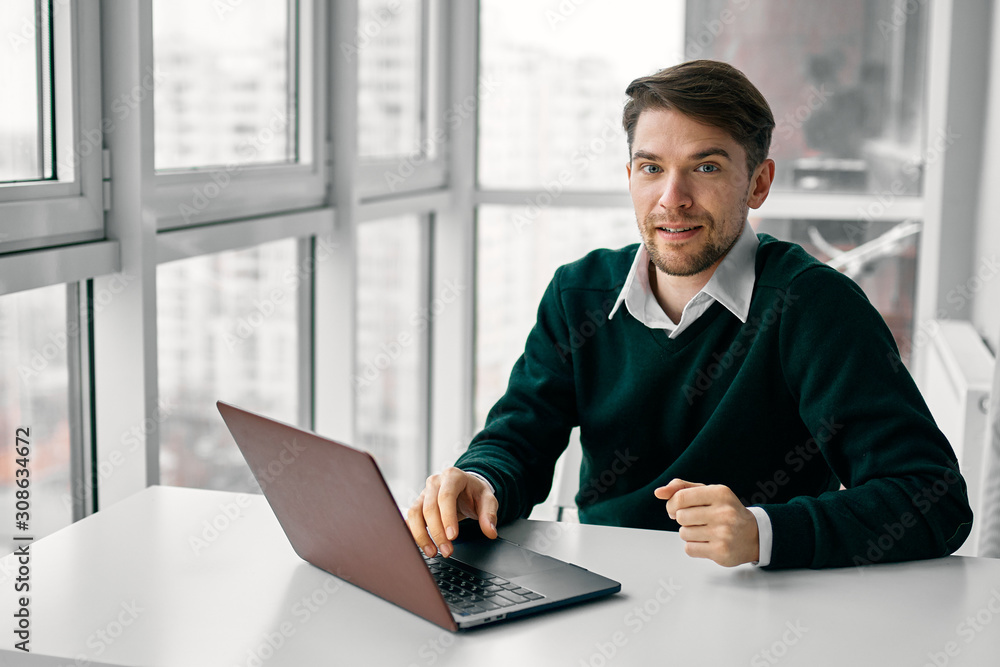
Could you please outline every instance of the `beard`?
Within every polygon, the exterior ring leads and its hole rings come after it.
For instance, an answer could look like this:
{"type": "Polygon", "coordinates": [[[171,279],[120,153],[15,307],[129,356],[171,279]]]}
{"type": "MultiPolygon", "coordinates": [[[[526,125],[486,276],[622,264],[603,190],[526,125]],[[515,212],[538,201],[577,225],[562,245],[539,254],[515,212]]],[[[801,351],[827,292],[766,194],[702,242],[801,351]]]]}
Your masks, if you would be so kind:
{"type": "Polygon", "coordinates": [[[641,236],[651,261],[657,269],[667,275],[676,276],[692,276],[704,272],[725,256],[739,238],[743,225],[730,224],[734,218],[744,222],[749,208],[744,206],[735,211],[720,225],[710,213],[695,215],[684,213],[669,215],[655,215],[650,213],[640,225],[641,236]],[[668,225],[689,227],[702,226],[703,246],[692,254],[680,248],[668,248],[665,253],[657,244],[657,228],[668,225]],[[732,234],[726,235],[727,228],[731,226],[736,227],[732,234]]]}

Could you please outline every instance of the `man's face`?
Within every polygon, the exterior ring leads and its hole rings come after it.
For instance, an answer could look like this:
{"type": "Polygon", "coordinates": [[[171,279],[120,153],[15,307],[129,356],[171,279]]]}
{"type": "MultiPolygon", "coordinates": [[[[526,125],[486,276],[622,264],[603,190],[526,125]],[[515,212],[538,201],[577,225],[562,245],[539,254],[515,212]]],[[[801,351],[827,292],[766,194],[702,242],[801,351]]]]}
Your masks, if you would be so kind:
{"type": "Polygon", "coordinates": [[[631,163],[627,166],[630,191],[642,239],[654,265],[666,275],[693,276],[715,268],[735,242],[741,232],[749,207],[758,207],[766,197],[774,164],[769,159],[757,168],[753,179],[748,175],[745,150],[722,129],[700,123],[673,109],[647,109],[639,116],[634,132],[631,163]]]}

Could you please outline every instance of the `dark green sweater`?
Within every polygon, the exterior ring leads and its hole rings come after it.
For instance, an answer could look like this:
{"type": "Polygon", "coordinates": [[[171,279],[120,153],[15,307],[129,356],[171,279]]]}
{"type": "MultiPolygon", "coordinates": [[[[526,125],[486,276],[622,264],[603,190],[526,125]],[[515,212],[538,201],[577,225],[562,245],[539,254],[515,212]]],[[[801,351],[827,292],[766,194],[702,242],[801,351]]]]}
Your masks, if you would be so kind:
{"type": "Polygon", "coordinates": [[[759,234],[754,291],[746,324],[717,302],[674,340],[634,319],[623,306],[608,320],[638,247],[596,251],[557,270],[540,303],[536,323],[511,374],[506,393],[491,410],[486,425],[455,465],[486,476],[498,493],[501,523],[524,517],[549,494],[556,460],[566,447],[571,429],[579,424],[583,455],[577,502],[582,522],[645,528],[678,530],[652,491],[675,478],[730,487],[744,504],[764,507],[774,528],[770,568],[840,566],[944,556],[958,548],[970,533],[972,515],[953,451],[935,424],[882,319],[855,282],[809,256],[801,247],[759,234]]]}

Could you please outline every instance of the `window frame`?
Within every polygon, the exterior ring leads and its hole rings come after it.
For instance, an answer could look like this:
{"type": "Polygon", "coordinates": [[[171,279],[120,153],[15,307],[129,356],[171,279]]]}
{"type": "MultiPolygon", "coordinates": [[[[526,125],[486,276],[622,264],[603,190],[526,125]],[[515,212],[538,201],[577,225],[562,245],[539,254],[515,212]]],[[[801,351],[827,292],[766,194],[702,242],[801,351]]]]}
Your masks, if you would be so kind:
{"type": "Polygon", "coordinates": [[[420,152],[384,158],[359,158],[355,152],[358,193],[363,201],[406,195],[430,189],[446,187],[449,173],[448,162],[449,129],[442,114],[448,100],[448,81],[447,60],[444,55],[448,26],[447,15],[442,4],[444,0],[419,0],[421,4],[421,39],[420,48],[422,85],[420,90],[419,135],[420,152]],[[408,166],[413,171],[399,188],[391,187],[387,181],[387,175],[408,166]],[[433,143],[437,150],[434,158],[427,159],[425,147],[433,143]]]}
{"type": "Polygon", "coordinates": [[[101,118],[101,52],[99,4],[67,1],[55,4],[51,12],[52,34],[52,74],[55,144],[54,164],[55,180],[26,181],[0,184],[0,254],[100,239],[104,239],[103,134],[115,128],[101,118]],[[60,165],[73,165],[66,173],[61,173],[60,165]]]}
{"type": "MultiPolygon", "coordinates": [[[[294,25],[289,25],[289,39],[298,38],[293,53],[297,63],[296,82],[297,162],[293,164],[229,165],[218,165],[190,169],[155,172],[151,175],[152,189],[144,205],[155,220],[159,232],[242,218],[257,217],[323,206],[327,202],[329,165],[325,103],[327,84],[327,60],[323,51],[327,4],[316,0],[290,0],[296,8],[294,25]],[[206,205],[199,208],[200,196],[205,196],[206,205]]],[[[152,147],[154,129],[151,125],[148,140],[152,147]]]]}

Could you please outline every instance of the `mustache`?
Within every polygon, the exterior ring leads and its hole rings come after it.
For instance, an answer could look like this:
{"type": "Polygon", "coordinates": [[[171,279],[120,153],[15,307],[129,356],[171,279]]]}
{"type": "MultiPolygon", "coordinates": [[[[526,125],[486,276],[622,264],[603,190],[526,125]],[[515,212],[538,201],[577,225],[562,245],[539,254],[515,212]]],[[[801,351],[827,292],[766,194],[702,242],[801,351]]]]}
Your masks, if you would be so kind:
{"type": "Polygon", "coordinates": [[[688,226],[702,225],[713,222],[712,216],[706,213],[698,214],[693,214],[686,212],[679,212],[671,214],[657,214],[651,213],[647,215],[644,221],[646,225],[651,227],[670,226],[677,226],[682,224],[688,226]]]}

